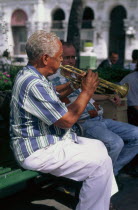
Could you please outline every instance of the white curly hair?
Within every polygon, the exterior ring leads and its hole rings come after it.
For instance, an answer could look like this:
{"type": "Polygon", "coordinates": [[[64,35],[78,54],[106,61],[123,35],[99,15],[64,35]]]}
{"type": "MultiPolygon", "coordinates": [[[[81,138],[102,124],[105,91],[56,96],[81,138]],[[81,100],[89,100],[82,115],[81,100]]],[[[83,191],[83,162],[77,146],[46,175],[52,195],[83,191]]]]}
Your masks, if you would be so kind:
{"type": "Polygon", "coordinates": [[[43,30],[39,30],[39,31],[34,32],[29,38],[27,41],[26,46],[26,51],[28,58],[29,61],[34,61],[38,59],[39,59],[39,57],[45,54],[50,55],[48,56],[52,57],[54,56],[57,51],[58,53],[59,48],[59,44],[56,42],[60,39],[53,33],[49,33],[43,30]]]}

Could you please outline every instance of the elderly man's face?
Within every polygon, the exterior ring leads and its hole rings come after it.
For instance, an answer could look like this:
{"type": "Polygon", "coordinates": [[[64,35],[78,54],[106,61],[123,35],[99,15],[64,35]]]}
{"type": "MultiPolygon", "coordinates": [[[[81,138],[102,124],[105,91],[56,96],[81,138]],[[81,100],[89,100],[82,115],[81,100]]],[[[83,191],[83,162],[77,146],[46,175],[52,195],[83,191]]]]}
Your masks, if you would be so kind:
{"type": "Polygon", "coordinates": [[[118,60],[119,57],[118,54],[112,53],[111,57],[110,55],[110,60],[112,64],[115,64],[118,60]]]}
{"type": "Polygon", "coordinates": [[[55,74],[56,72],[63,60],[62,53],[63,55],[63,50],[62,45],[60,41],[59,40],[57,44],[59,44],[59,49],[57,53],[52,57],[48,56],[47,62],[46,69],[48,69],[48,75],[55,74]]]}

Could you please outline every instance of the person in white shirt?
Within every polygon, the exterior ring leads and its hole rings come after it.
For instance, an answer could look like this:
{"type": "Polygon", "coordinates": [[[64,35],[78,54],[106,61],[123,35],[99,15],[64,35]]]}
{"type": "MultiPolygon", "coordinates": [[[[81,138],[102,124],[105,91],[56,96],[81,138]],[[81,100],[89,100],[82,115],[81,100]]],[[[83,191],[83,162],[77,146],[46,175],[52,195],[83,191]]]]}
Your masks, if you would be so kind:
{"type": "Polygon", "coordinates": [[[136,69],[136,65],[138,61],[138,49],[134,49],[132,52],[132,61],[125,65],[124,68],[129,70],[133,70],[132,71],[136,69]]]}

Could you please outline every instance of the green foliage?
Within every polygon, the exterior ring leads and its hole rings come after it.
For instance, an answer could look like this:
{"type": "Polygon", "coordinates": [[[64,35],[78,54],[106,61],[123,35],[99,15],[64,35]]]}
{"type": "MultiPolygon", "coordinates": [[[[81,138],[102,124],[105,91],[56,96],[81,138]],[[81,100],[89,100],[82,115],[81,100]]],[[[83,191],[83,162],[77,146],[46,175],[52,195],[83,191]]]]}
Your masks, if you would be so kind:
{"type": "Polygon", "coordinates": [[[8,69],[8,70],[4,72],[0,72],[0,90],[3,91],[7,90],[11,90],[14,82],[14,80],[18,72],[22,67],[20,66],[13,66],[11,65],[8,69]]]}
{"type": "Polygon", "coordinates": [[[13,83],[16,76],[19,70],[22,69],[22,66],[11,66],[9,70],[9,73],[11,77],[10,76],[12,83],[13,83]]]}
{"type": "Polygon", "coordinates": [[[0,90],[6,90],[11,89],[12,84],[9,73],[7,72],[0,72],[0,90]]]}
{"type": "Polygon", "coordinates": [[[128,70],[121,68],[123,69],[119,68],[107,67],[105,68],[100,68],[94,71],[97,72],[98,72],[99,77],[100,77],[108,81],[116,83],[121,81],[123,78],[124,77],[131,72],[133,71],[126,69],[128,70]]]}

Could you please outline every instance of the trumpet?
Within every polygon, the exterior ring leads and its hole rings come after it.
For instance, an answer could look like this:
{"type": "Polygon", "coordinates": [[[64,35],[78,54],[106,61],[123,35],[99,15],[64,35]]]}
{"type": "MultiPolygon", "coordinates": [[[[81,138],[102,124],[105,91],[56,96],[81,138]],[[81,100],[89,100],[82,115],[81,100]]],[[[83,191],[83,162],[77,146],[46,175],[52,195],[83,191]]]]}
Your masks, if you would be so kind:
{"type": "MultiPolygon", "coordinates": [[[[122,85],[115,84],[106,80],[105,80],[101,78],[99,78],[99,84],[97,88],[96,92],[103,94],[107,94],[106,91],[109,90],[113,91],[114,92],[120,96],[122,98],[124,98],[128,93],[129,87],[130,86],[126,83],[122,85]]],[[[60,65],[61,70],[61,74],[68,79],[73,83],[76,84],[81,85],[81,82],[83,78],[86,74],[86,72],[82,70],[69,65],[60,65]],[[63,70],[65,70],[71,73],[73,73],[79,76],[82,76],[78,78],[76,77],[71,76],[73,75],[67,76],[66,76],[63,70]]]]}

